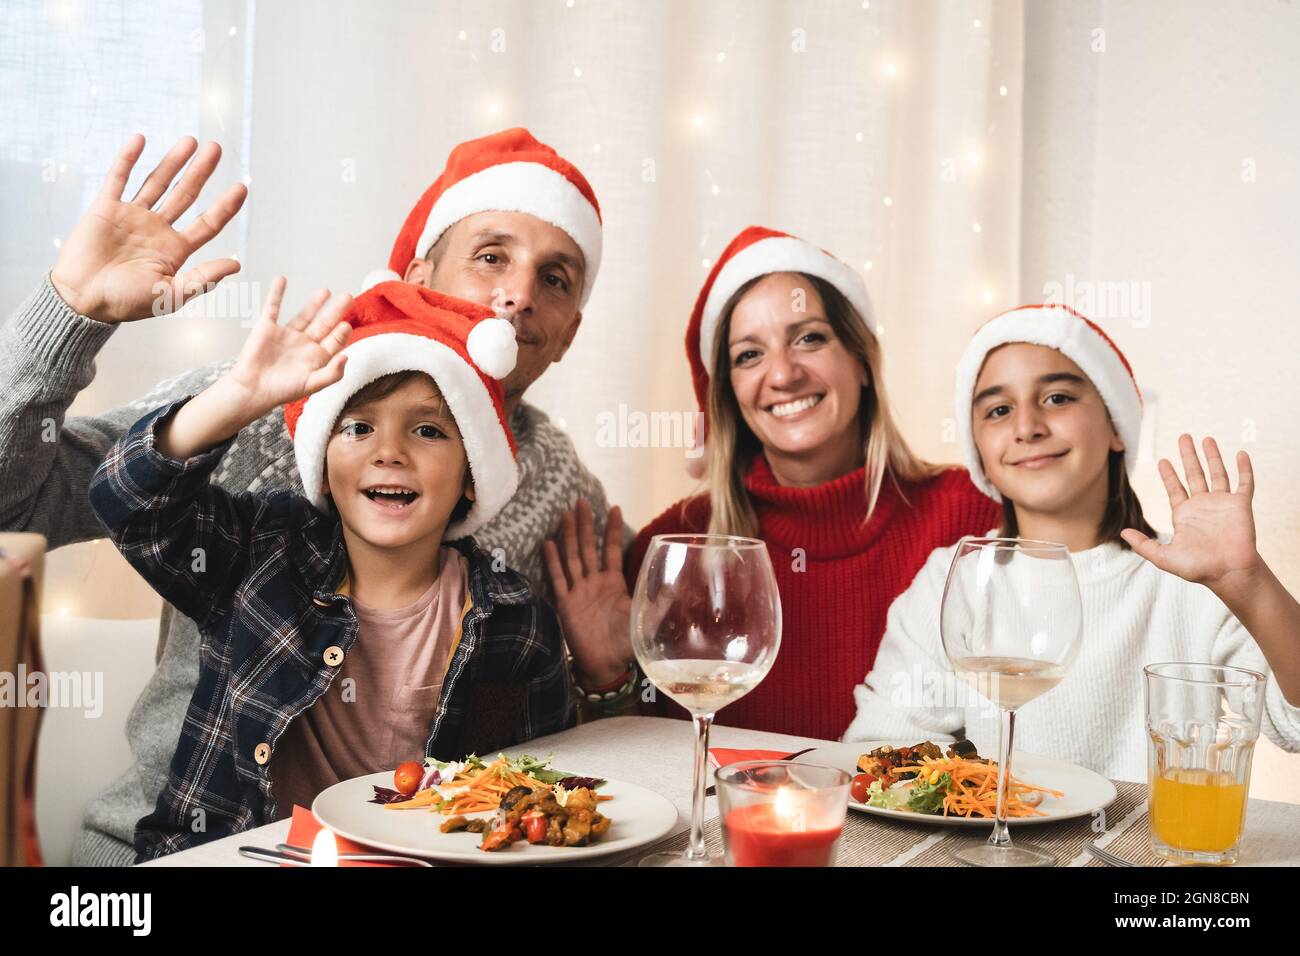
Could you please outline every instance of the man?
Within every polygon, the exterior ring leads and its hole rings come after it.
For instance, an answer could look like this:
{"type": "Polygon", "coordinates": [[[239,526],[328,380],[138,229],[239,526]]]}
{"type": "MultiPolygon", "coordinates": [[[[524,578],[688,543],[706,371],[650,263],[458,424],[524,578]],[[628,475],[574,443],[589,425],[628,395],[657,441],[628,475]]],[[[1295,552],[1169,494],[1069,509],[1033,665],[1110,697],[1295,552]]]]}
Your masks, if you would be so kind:
{"type": "MultiPolygon", "coordinates": [[[[221,157],[215,142],[203,148],[165,199],[168,187],[197,149],[194,139],[184,138],[161,160],[129,203],[120,198],[145,142],[136,135],[120,154],[99,196],[69,237],[52,272],[0,332],[0,529],[42,532],[52,548],[105,536],[86,499],[89,480],[112,443],[147,411],[205,388],[229,368],[229,362],[194,370],[160,384],[140,399],[105,414],[65,419],[67,407],[95,375],[94,358],[119,323],[170,311],[240,269],[232,259],[217,259],[181,272],[190,256],[221,231],[243,204],[247,190],[236,184],[182,233],[172,225],[194,202],[221,157]],[[51,422],[58,424],[57,441],[49,440],[51,422]]],[[[525,130],[516,128],[462,144],[452,151],[445,170],[414,207],[395,243],[390,263],[398,277],[495,308],[516,325],[519,362],[505,383],[508,417],[519,451],[520,486],[508,505],[475,536],[482,547],[525,575],[546,595],[541,544],[580,498],[591,502],[596,515],[605,515],[604,488],[579,461],[571,439],[522,399],[528,387],[572,342],[599,266],[602,225],[595,196],[582,174],[525,130]]],[[[136,763],[89,806],[73,856],[77,865],[128,865],[136,822],[151,811],[164,784],[199,670],[200,637],[193,621],[164,604],[157,669],[129,717],[127,733],[136,763]]],[[[246,429],[224,457],[212,480],[232,493],[300,485],[283,418],[277,411],[246,429]]],[[[591,692],[629,686],[635,677],[626,664],[586,650],[575,662],[575,679],[591,692]]],[[[624,537],[616,509],[605,532],[609,541],[624,537]]]]}

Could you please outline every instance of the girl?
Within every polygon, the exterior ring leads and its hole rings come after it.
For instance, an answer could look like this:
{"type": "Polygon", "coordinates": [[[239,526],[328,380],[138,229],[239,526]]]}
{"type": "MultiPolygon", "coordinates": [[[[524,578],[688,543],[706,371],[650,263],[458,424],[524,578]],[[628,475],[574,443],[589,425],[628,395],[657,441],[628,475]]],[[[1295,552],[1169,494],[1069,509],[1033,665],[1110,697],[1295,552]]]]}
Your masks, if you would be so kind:
{"type": "MultiPolygon", "coordinates": [[[[1168,660],[1209,662],[1269,672],[1262,730],[1287,751],[1300,751],[1300,609],[1257,553],[1251,505],[1254,483],[1249,457],[1238,453],[1238,488],[1233,492],[1216,443],[1205,439],[1208,483],[1190,436],[1180,437],[1186,488],[1168,461],[1158,464],[1172,506],[1173,535],[1156,537],[1129,482],[1141,429],[1141,396],[1126,359],[1099,328],[1066,306],[1026,306],[998,316],[977,332],[957,369],[957,420],[973,481],[1003,507],[1002,527],[992,534],[1066,543],[1072,554],[1083,602],[1084,644],[1067,676],[1057,687],[1025,706],[1016,730],[1016,747],[1082,764],[1115,779],[1144,780],[1147,758],[1141,667],[1168,660]]],[[[944,584],[955,547],[936,549],[906,592],[893,604],[876,663],[855,691],[858,713],[843,736],[847,740],[966,735],[985,753],[997,744],[998,710],[953,679],[940,639],[939,616],[944,584]]]]}

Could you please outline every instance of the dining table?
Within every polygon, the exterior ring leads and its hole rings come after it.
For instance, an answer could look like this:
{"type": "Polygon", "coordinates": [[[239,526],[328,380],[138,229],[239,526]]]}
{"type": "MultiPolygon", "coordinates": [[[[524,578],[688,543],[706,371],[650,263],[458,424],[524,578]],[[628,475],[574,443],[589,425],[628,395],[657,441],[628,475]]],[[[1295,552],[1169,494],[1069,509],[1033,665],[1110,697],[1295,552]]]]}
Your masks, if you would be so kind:
{"type": "MultiPolygon", "coordinates": [[[[601,856],[574,866],[632,866],[651,851],[684,851],[689,838],[694,730],[689,722],[664,717],[624,716],[593,721],[522,744],[512,750],[541,757],[553,754],[558,764],[590,776],[634,782],[659,792],[676,806],[679,815],[674,829],[657,841],[625,853],[601,856]]],[[[1168,865],[1151,852],[1146,810],[1147,784],[1143,781],[1116,781],[1116,798],[1106,810],[1101,827],[1095,817],[1032,825],[1032,841],[1053,851],[1059,866],[1110,866],[1087,849],[1093,842],[1114,856],[1140,866],[1168,865]]],[[[921,820],[914,824],[850,810],[835,860],[838,866],[956,866],[951,851],[986,838],[987,830],[946,826],[921,820]]],[[[1249,799],[1239,866],[1300,866],[1300,804],[1249,799]]],[[[287,818],[141,864],[145,866],[275,866],[239,855],[242,845],[271,849],[287,840],[292,821],[287,818]]],[[[792,753],[835,743],[826,740],[716,725],[710,735],[710,747],[792,753]]],[[[716,796],[709,796],[705,806],[705,837],[708,850],[720,855],[723,849],[716,796]]]]}

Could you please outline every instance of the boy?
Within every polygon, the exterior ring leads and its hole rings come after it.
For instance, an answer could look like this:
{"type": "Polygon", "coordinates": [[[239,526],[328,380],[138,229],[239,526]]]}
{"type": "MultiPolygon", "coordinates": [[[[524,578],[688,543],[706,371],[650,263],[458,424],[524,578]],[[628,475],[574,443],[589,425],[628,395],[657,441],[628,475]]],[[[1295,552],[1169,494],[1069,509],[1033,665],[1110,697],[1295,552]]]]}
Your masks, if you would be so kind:
{"type": "Polygon", "coordinates": [[[449,758],[505,747],[573,724],[574,702],[558,621],[519,574],[498,566],[467,537],[509,501],[518,479],[500,380],[514,365],[514,329],[484,308],[405,283],[381,283],[351,303],[319,293],[290,324],[276,324],[285,281],[279,278],[234,367],[210,388],[145,415],[112,449],[91,482],[90,501],[121,552],[164,598],[196,621],[203,635],[201,671],[168,777],[154,811],[136,824],[135,849],[140,862],[270,822],[337,780],[379,770],[421,755],[449,758]],[[285,415],[307,499],[288,492],[230,495],[210,485],[210,474],[241,428],[286,402],[285,415]]]}

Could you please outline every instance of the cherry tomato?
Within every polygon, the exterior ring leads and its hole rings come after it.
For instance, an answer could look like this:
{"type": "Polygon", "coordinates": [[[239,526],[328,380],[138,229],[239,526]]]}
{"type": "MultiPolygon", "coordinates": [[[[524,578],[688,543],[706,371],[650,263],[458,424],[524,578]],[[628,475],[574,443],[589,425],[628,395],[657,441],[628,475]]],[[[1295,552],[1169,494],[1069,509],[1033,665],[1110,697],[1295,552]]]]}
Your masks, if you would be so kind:
{"type": "Polygon", "coordinates": [[[522,821],[525,835],[529,843],[536,844],[544,842],[547,831],[547,820],[542,814],[524,816],[522,821]]]}
{"type": "Polygon", "coordinates": [[[864,773],[859,773],[853,777],[851,784],[851,796],[854,801],[860,803],[867,803],[869,796],[868,791],[870,786],[877,778],[872,775],[864,773]]]}
{"type": "Polygon", "coordinates": [[[396,790],[403,795],[410,796],[416,793],[424,773],[424,767],[421,761],[408,761],[397,767],[394,776],[394,785],[396,790]]]}

